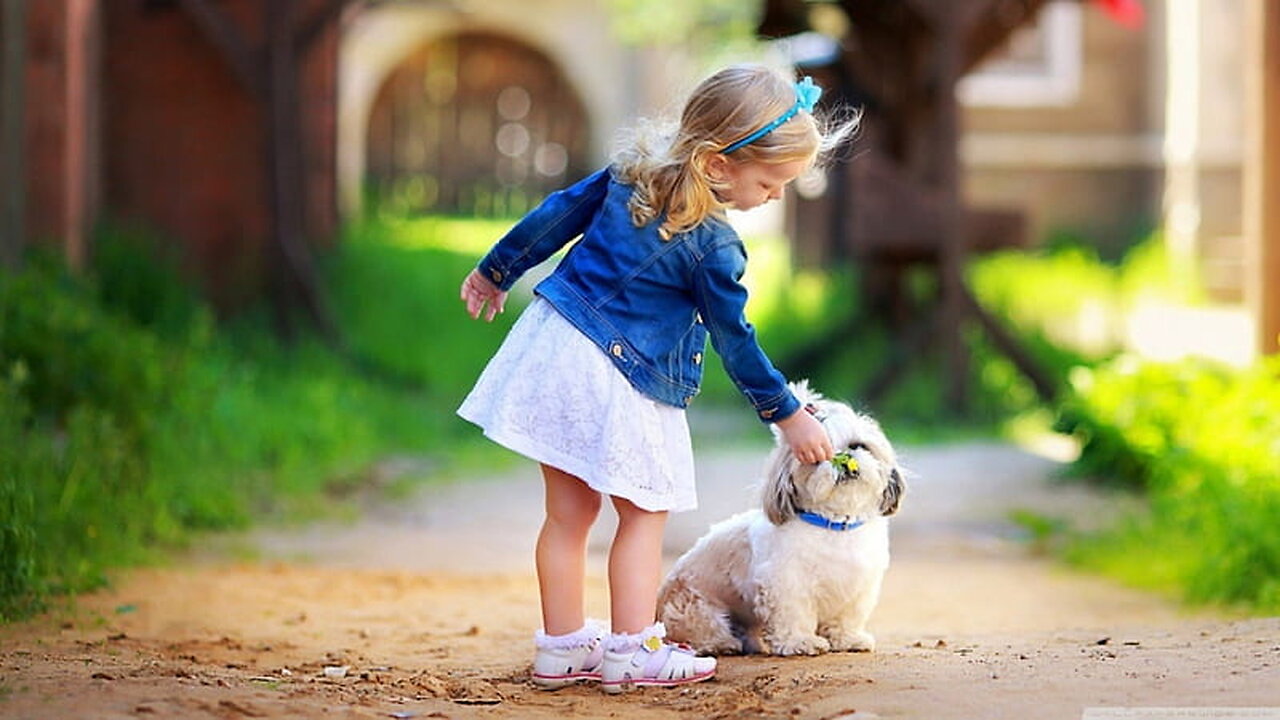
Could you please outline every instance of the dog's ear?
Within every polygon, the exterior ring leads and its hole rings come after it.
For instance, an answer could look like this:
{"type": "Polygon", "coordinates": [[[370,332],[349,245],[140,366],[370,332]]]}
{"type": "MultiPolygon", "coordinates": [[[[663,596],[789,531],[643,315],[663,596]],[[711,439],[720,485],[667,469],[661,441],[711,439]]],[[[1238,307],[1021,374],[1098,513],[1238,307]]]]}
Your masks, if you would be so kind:
{"type": "Polygon", "coordinates": [[[775,525],[780,525],[795,517],[798,512],[795,486],[792,480],[793,457],[788,450],[782,449],[775,453],[774,460],[769,469],[763,494],[762,503],[767,518],[775,525]]]}
{"type": "Polygon", "coordinates": [[[902,496],[905,491],[905,482],[899,468],[893,467],[890,473],[890,477],[882,496],[880,510],[883,516],[890,516],[896,513],[899,509],[902,496]]]}

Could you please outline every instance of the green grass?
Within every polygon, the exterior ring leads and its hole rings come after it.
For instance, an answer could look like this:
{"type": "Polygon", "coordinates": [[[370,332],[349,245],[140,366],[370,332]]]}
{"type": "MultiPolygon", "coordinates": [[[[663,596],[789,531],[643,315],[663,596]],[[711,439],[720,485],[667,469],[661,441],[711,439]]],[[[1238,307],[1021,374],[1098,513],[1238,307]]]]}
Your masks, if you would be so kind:
{"type": "Polygon", "coordinates": [[[429,218],[417,221],[389,220],[368,222],[351,228],[328,263],[330,282],[341,323],[356,354],[408,381],[431,389],[440,403],[456,407],[529,299],[527,283],[514,296],[505,313],[490,323],[474,321],[464,312],[458,296],[461,280],[488,248],[509,226],[509,222],[429,218]]]}
{"type": "MultiPolygon", "coordinates": [[[[116,247],[123,237],[104,237],[104,252],[93,275],[73,278],[54,263],[34,258],[29,271],[0,278],[0,569],[0,619],[24,616],[50,597],[103,584],[111,567],[155,561],[205,531],[242,527],[266,515],[313,514],[364,482],[374,462],[393,453],[430,457],[433,474],[447,474],[469,462],[502,462],[503,455],[484,455],[481,438],[453,416],[460,377],[476,364],[475,352],[448,353],[451,343],[436,340],[437,354],[412,367],[417,383],[392,383],[359,370],[312,339],[282,346],[254,321],[215,324],[208,311],[160,269],[136,275],[144,293],[117,276],[148,265],[137,256],[145,250],[116,247]],[[156,314],[148,297],[188,308],[156,314]]],[[[410,312],[422,285],[393,286],[387,314],[410,312]]],[[[428,347],[439,322],[407,314],[401,321],[428,347]]],[[[342,296],[343,315],[358,315],[364,295],[342,296]]],[[[330,272],[345,277],[339,263],[330,272]]]]}

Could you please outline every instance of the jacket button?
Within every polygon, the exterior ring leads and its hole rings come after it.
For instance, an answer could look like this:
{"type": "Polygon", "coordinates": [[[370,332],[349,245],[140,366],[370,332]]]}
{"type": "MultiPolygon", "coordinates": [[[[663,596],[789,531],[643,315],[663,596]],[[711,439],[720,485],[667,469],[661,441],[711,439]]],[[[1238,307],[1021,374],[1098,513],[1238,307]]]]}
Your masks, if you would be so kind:
{"type": "Polygon", "coordinates": [[[762,418],[767,419],[771,418],[776,412],[776,408],[773,409],[763,410],[758,413],[762,418]]]}
{"type": "Polygon", "coordinates": [[[611,345],[610,349],[610,353],[615,357],[621,358],[623,355],[623,349],[620,343],[615,342],[611,345]]]}
{"type": "Polygon", "coordinates": [[[695,365],[700,365],[702,362],[703,356],[701,352],[696,352],[693,356],[693,361],[695,365]]]}
{"type": "Polygon", "coordinates": [[[500,283],[502,279],[502,273],[495,269],[491,273],[492,280],[496,283],[500,283]]]}

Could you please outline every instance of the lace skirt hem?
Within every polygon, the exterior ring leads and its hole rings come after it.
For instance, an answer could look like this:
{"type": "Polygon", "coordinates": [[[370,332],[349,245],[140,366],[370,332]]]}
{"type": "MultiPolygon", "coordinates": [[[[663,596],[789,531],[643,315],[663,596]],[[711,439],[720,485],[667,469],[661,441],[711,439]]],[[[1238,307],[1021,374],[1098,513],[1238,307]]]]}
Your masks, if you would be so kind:
{"type": "Polygon", "coordinates": [[[460,416],[482,428],[486,436],[499,444],[536,461],[554,466],[579,478],[601,493],[625,498],[644,510],[677,512],[697,507],[691,444],[684,410],[649,399],[634,388],[597,347],[542,298],[536,298],[520,317],[457,412],[460,416]]]}

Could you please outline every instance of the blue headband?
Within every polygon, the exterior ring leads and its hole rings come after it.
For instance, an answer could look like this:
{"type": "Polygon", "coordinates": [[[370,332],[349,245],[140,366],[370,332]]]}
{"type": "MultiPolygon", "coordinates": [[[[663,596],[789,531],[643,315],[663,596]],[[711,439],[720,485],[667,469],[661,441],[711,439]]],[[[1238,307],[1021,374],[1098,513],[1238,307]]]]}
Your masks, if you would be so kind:
{"type": "Polygon", "coordinates": [[[792,107],[775,120],[768,124],[723,148],[719,152],[727,155],[742,147],[750,144],[760,139],[793,117],[801,110],[811,113],[822,94],[822,89],[814,84],[811,77],[806,76],[800,82],[795,83],[796,101],[792,107]]]}

